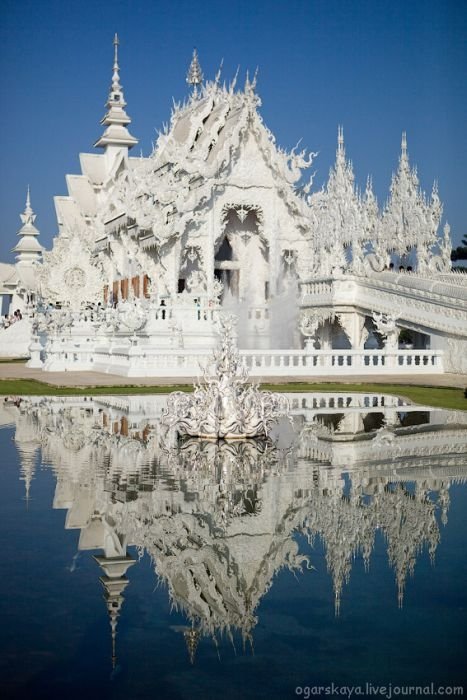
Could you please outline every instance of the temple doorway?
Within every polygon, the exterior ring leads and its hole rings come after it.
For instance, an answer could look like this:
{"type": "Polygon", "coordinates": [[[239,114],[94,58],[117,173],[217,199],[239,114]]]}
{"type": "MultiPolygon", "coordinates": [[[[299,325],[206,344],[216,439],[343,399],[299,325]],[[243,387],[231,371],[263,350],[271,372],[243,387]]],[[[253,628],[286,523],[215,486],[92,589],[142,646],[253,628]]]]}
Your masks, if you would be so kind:
{"type": "Polygon", "coordinates": [[[214,261],[215,275],[224,285],[222,300],[223,305],[229,300],[245,302],[250,306],[263,306],[267,301],[269,290],[269,259],[268,248],[262,236],[262,212],[256,205],[225,205],[222,214],[222,222],[223,234],[219,239],[214,261]]]}

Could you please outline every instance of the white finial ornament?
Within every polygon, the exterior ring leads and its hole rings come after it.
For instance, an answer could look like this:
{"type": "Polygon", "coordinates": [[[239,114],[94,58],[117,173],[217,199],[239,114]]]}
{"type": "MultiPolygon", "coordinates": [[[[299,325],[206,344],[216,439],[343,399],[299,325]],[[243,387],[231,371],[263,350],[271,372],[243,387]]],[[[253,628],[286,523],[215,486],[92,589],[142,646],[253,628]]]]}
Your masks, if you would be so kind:
{"type": "Polygon", "coordinates": [[[21,221],[24,225],[29,224],[33,224],[36,218],[36,216],[33,211],[31,206],[30,193],[30,188],[28,184],[27,190],[27,194],[25,208],[24,212],[20,216],[21,221]]]}
{"type": "Polygon", "coordinates": [[[197,50],[198,49],[194,48],[192,58],[187,75],[186,80],[188,84],[193,86],[193,94],[197,95],[198,90],[198,86],[202,85],[203,79],[203,75],[200,64],[198,58],[197,50]]]}
{"type": "Polygon", "coordinates": [[[251,85],[252,90],[255,91],[257,84],[258,75],[259,71],[259,66],[257,66],[255,71],[251,85]]]}
{"type": "Polygon", "coordinates": [[[338,151],[342,151],[344,147],[344,137],[343,126],[339,124],[338,129],[338,151]]]}
{"type": "Polygon", "coordinates": [[[340,165],[341,167],[345,167],[345,154],[344,137],[343,126],[339,124],[338,129],[338,140],[336,156],[336,165],[340,165]]]}
{"type": "Polygon", "coordinates": [[[407,159],[407,138],[405,130],[402,134],[401,145],[401,158],[406,159],[407,159]]]}
{"type": "Polygon", "coordinates": [[[30,187],[28,183],[27,189],[26,206],[26,210],[31,209],[30,198],[30,187]]]}
{"type": "Polygon", "coordinates": [[[121,90],[119,75],[118,54],[118,50],[119,42],[118,35],[119,34],[115,33],[113,44],[114,46],[114,62],[113,66],[112,87],[112,91],[121,90]]]}

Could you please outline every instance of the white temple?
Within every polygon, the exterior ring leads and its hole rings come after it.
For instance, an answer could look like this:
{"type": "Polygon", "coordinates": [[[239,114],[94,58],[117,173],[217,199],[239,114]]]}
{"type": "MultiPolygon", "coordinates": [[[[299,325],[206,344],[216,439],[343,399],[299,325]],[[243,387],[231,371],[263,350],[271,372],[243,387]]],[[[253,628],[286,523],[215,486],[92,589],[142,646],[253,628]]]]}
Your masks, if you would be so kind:
{"type": "Polygon", "coordinates": [[[239,315],[239,344],[251,373],[290,375],[348,372],[467,372],[467,285],[465,275],[451,272],[449,225],[438,235],[443,210],[435,185],[429,198],[421,191],[415,169],[410,166],[405,133],[387,204],[380,210],[369,179],[363,195],[356,189],[352,167],[345,153],[343,130],[339,127],[336,161],[322,190],[312,191],[312,179],[302,184],[316,154],[281,149],[261,118],[255,77],[238,88],[237,76],[226,86],[219,71],[213,81],[204,80],[196,50],[186,78],[191,92],[183,104],[176,104],[149,157],[129,156],[137,140],[132,134],[119,72],[118,40],[115,36],[113,73],[102,133],[94,145],[102,153],[80,154],[81,174],[66,176],[68,195],[55,197],[59,232],[38,274],[42,303],[36,311],[30,365],[49,370],[92,369],[132,376],[192,376],[216,340],[215,323],[219,308],[227,308],[239,315]]]}

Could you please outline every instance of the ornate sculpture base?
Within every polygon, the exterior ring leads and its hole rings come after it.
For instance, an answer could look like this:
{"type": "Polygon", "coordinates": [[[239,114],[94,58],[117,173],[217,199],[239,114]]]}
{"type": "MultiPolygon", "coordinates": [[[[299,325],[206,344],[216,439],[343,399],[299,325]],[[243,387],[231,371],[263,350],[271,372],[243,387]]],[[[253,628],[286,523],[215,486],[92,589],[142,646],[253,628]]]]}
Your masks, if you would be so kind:
{"type": "Polygon", "coordinates": [[[166,424],[175,428],[179,434],[215,440],[222,439],[228,440],[267,436],[270,427],[279,417],[288,415],[289,408],[287,399],[280,394],[260,391],[257,385],[249,384],[247,370],[241,363],[234,336],[234,326],[237,319],[233,316],[220,317],[221,333],[221,346],[215,350],[211,361],[204,370],[204,379],[196,384],[193,394],[175,392],[169,397],[163,419],[166,424]]]}

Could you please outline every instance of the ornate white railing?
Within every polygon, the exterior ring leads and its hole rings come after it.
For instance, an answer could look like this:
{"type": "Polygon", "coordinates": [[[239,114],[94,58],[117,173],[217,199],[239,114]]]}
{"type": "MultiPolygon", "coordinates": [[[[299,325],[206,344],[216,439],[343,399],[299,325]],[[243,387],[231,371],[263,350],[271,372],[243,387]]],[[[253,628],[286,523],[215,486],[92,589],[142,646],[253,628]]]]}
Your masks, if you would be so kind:
{"type": "Polygon", "coordinates": [[[287,374],[310,374],[314,375],[323,374],[395,373],[413,371],[438,372],[442,371],[442,351],[414,350],[316,350],[311,352],[300,350],[280,350],[254,351],[244,350],[241,354],[244,362],[252,375],[273,374],[281,374],[285,369],[287,374]]]}
{"type": "Polygon", "coordinates": [[[328,279],[324,280],[312,280],[306,281],[300,284],[300,288],[302,297],[306,297],[312,299],[318,298],[320,303],[331,302],[333,294],[333,282],[328,279]]]}
{"type": "MultiPolygon", "coordinates": [[[[312,376],[331,376],[413,374],[437,374],[443,372],[443,352],[431,350],[317,350],[310,352],[303,350],[242,350],[240,354],[243,362],[252,377],[285,376],[289,378],[312,376]]],[[[55,371],[91,370],[126,376],[183,377],[199,375],[211,356],[209,351],[182,349],[159,349],[148,346],[109,345],[97,346],[92,343],[77,344],[72,342],[62,342],[48,345],[44,365],[44,370],[55,371]]]]}

